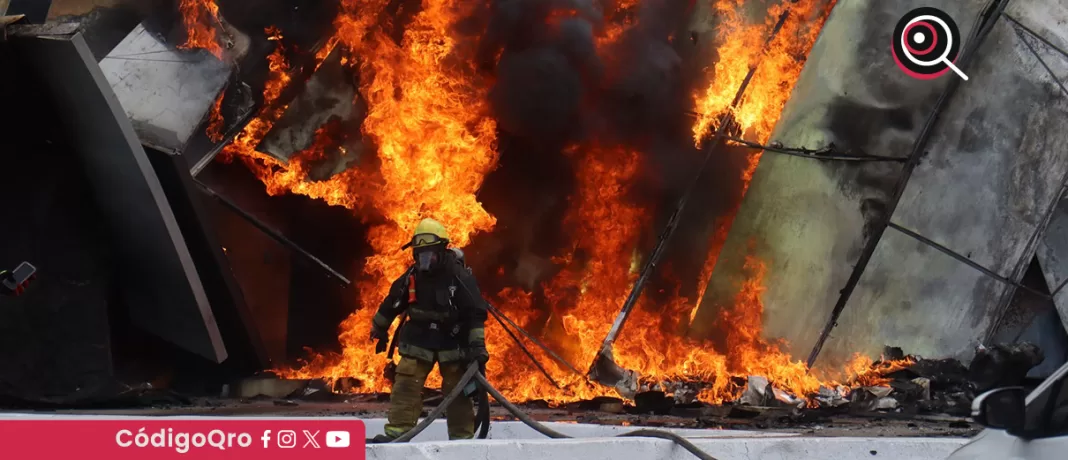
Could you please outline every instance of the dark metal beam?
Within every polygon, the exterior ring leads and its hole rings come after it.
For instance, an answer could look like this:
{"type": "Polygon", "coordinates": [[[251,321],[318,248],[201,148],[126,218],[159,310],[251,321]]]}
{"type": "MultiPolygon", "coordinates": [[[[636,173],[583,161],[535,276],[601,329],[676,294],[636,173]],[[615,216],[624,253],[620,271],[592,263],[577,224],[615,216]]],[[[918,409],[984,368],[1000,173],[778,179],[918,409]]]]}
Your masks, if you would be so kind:
{"type": "Polygon", "coordinates": [[[242,209],[235,203],[220,195],[209,187],[198,180],[194,178],[194,183],[206,194],[234,212],[278,242],[294,251],[321,268],[330,275],[346,285],[351,285],[351,281],[334,269],[274,229],[242,209]]]}

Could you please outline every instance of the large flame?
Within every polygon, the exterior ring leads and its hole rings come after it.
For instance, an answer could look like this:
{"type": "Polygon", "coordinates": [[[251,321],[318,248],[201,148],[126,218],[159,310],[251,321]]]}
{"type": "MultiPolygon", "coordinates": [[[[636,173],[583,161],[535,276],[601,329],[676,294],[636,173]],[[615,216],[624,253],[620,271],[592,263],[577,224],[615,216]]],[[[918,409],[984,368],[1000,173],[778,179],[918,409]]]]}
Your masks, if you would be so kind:
{"type": "Polygon", "coordinates": [[[743,16],[745,0],[716,0],[714,8],[720,21],[717,39],[722,44],[717,49],[718,59],[708,75],[711,84],[695,95],[695,111],[700,115],[693,127],[694,140],[700,147],[723,112],[728,109],[751,66],[756,66],[757,70],[740,104],[733,112],[734,119],[748,136],[752,136],[759,142],[765,142],[770,135],[802,69],[807,56],[836,0],[828,1],[822,9],[822,2],[811,0],[783,3],[769,8],[764,24],[748,24],[743,16]],[[790,16],[768,46],[763,46],[780,16],[788,8],[790,16]]]}
{"type": "MultiPolygon", "coordinates": [[[[261,112],[226,149],[226,157],[239,157],[267,186],[268,193],[300,193],[348,208],[375,223],[366,238],[376,254],[366,260],[359,286],[359,308],[340,325],[341,354],[316,354],[299,369],[278,370],[287,377],[355,377],[361,381],[360,391],[386,391],[389,387],[382,375],[382,358],[375,355],[367,335],[373,314],[393,281],[411,261],[400,249],[421,217],[433,216],[448,225],[455,246],[465,246],[476,233],[491,231],[497,222],[475,198],[484,178],[497,162],[495,122],[486,115],[487,83],[474,72],[473,47],[455,35],[456,26],[477,4],[463,0],[427,0],[405,29],[401,43],[396,43],[379,28],[387,0],[344,0],[335,23],[336,34],[314,60],[320,64],[336,45],[344,49],[347,63],[359,71],[359,94],[369,108],[361,133],[341,133],[336,122],[321,127],[312,146],[283,162],[254,149],[287,107],[276,102],[289,83],[290,72],[281,43],[270,57],[271,71],[261,112]],[[377,147],[376,159],[322,181],[309,180],[307,162],[324,156],[324,148],[357,134],[377,147]]],[[[514,287],[489,296],[516,322],[533,332],[581,370],[588,366],[637,276],[634,266],[641,257],[641,230],[653,224],[651,206],[631,200],[629,191],[643,165],[639,151],[592,142],[569,149],[577,186],[564,222],[573,240],[553,261],[560,271],[542,287],[544,299],[514,287]]],[[[725,350],[681,335],[699,302],[734,216],[718,221],[698,283],[702,288],[695,299],[669,293],[667,304],[648,295],[641,300],[614,348],[617,363],[640,373],[646,383],[686,380],[704,382],[703,401],[718,402],[737,397],[741,389],[734,378],[758,373],[799,396],[814,393],[823,381],[762,336],[762,281],[767,268],[761,260],[749,257],[736,299],[721,299],[720,329],[726,333],[725,350]]],[[[742,0],[719,0],[716,5],[725,21],[721,26],[719,56],[707,88],[694,95],[699,117],[692,130],[699,145],[718,116],[726,111],[749,67],[760,59],[760,66],[741,105],[734,110],[734,117],[748,135],[766,142],[786,100],[829,9],[817,9],[817,0],[802,0],[791,5],[792,18],[762,56],[760,49],[783,6],[771,10],[765,23],[748,25],[738,15],[742,0]]],[[[553,387],[527,360],[505,331],[491,323],[487,333],[491,378],[508,397],[520,400],[542,399],[559,402],[610,394],[610,390],[593,384],[546,357],[540,350],[533,350],[562,388],[553,387]]],[[[633,22],[638,0],[621,1],[598,39],[598,52],[607,52],[633,22]]],[[[846,371],[869,375],[872,361],[860,358],[846,371]]],[[[754,155],[742,177],[745,188],[760,156],[754,155]]]]}
{"type": "Polygon", "coordinates": [[[180,0],[179,8],[187,34],[187,41],[178,47],[182,49],[205,49],[218,58],[222,58],[223,49],[217,39],[217,31],[221,24],[218,6],[214,0],[180,0]]]}
{"type": "Polygon", "coordinates": [[[370,109],[363,123],[363,134],[378,147],[375,170],[362,167],[320,182],[308,181],[304,163],[323,142],[337,139],[321,128],[313,147],[292,157],[286,165],[255,150],[255,145],[270,128],[270,123],[250,125],[234,144],[233,152],[241,154],[273,193],[288,191],[324,199],[332,204],[364,209],[378,216],[382,222],[371,229],[367,239],[376,254],[366,260],[360,285],[360,308],[341,324],[342,355],[319,355],[302,369],[289,374],[299,376],[360,377],[365,391],[389,389],[381,374],[382,359],[374,354],[366,336],[372,316],[393,281],[410,263],[410,254],[399,250],[418,221],[431,215],[448,226],[453,244],[463,247],[475,232],[491,230],[496,222],[474,197],[484,177],[496,164],[496,125],[485,113],[486,88],[473,83],[473,69],[456,62],[474,62],[467,49],[458,47],[452,31],[470,3],[457,0],[442,2],[428,2],[407,27],[405,37],[399,45],[383,33],[370,29],[386,2],[345,2],[336,24],[338,41],[351,53],[359,52],[360,93],[370,109]]]}

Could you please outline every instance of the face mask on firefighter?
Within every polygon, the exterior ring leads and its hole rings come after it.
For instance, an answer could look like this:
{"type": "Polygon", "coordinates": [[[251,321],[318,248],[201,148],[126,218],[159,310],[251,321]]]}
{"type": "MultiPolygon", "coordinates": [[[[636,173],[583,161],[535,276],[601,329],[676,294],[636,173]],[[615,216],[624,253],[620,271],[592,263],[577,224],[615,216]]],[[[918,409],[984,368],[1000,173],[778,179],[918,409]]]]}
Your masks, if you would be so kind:
{"type": "Polygon", "coordinates": [[[413,256],[416,263],[417,269],[424,272],[432,270],[442,258],[441,254],[445,249],[447,242],[443,237],[434,233],[417,233],[413,238],[410,244],[413,249],[413,256]]]}
{"type": "Polygon", "coordinates": [[[413,253],[417,269],[424,272],[429,271],[437,267],[441,258],[441,253],[444,248],[444,244],[440,244],[438,245],[428,246],[424,247],[414,248],[413,253]]]}

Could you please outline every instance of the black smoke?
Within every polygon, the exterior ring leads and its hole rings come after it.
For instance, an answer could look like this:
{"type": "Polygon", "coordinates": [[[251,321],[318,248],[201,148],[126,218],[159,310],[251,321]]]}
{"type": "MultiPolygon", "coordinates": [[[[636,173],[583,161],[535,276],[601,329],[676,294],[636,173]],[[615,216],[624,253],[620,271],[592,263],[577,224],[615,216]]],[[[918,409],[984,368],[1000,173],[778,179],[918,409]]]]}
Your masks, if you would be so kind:
{"type": "MultiPolygon", "coordinates": [[[[511,279],[490,278],[504,285],[532,288],[554,276],[554,266],[546,262],[569,244],[569,233],[560,224],[574,189],[573,161],[562,153],[565,148],[579,146],[621,147],[641,154],[641,176],[625,197],[656,213],[651,226],[642,229],[644,254],[649,252],[683,192],[693,180],[704,155],[692,145],[692,96],[697,86],[708,83],[700,67],[682,57],[695,54],[689,31],[690,1],[643,0],[636,9],[619,11],[614,4],[583,0],[500,0],[492,2],[478,48],[478,66],[492,82],[489,102],[500,131],[500,167],[488,176],[480,197],[488,210],[500,219],[497,230],[476,240],[473,249],[486,257],[487,271],[503,267],[506,273],[518,273],[511,279]],[[616,23],[632,24],[612,43],[597,43],[616,23]]],[[[737,204],[746,154],[738,151],[719,153],[701,178],[660,268],[645,293],[665,299],[675,294],[681,280],[680,294],[695,297],[698,278],[716,222],[737,204]]]]}

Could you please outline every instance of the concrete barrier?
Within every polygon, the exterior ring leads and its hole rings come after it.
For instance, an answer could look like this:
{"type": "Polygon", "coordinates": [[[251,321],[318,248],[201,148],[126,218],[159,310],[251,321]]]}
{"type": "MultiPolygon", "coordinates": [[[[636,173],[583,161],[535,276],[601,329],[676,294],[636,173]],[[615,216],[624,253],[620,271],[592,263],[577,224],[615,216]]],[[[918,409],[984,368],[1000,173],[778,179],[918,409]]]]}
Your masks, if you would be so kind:
{"type": "MultiPolygon", "coordinates": [[[[552,422],[547,422],[543,424],[554,430],[575,438],[609,438],[644,427],[552,422]]],[[[714,429],[688,429],[670,428],[665,430],[690,439],[739,437],[751,438],[762,437],[787,437],[796,435],[788,433],[714,429]]],[[[546,437],[521,422],[490,422],[489,440],[546,440],[546,437]]],[[[448,438],[445,420],[437,420],[412,440],[417,443],[446,441],[448,438]]],[[[368,419],[364,420],[369,438],[383,432],[385,419],[368,419]]]]}
{"type": "MultiPolygon", "coordinates": [[[[586,460],[691,460],[695,458],[692,454],[668,440],[641,438],[596,438],[591,439],[491,440],[484,440],[370,445],[367,449],[367,459],[446,460],[466,460],[474,458],[524,460],[580,459],[586,460]]],[[[842,460],[865,459],[900,460],[943,459],[965,443],[967,439],[782,437],[746,438],[700,438],[692,440],[699,448],[719,460],[842,460]]]]}

